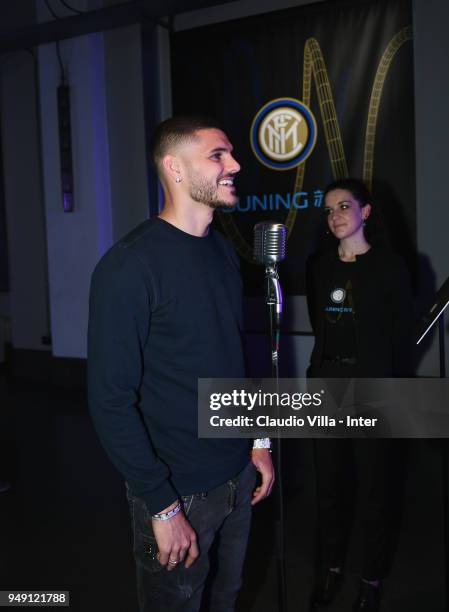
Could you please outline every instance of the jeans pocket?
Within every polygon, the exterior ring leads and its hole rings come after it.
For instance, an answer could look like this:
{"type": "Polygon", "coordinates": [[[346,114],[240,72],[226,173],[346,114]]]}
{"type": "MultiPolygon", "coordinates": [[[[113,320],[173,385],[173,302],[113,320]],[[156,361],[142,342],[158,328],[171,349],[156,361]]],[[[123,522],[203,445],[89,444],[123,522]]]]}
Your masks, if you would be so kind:
{"type": "Polygon", "coordinates": [[[165,569],[159,562],[157,556],[159,551],[155,537],[146,534],[140,533],[138,537],[137,547],[135,553],[136,560],[143,568],[152,573],[157,573],[162,571],[165,569]]]}
{"type": "Polygon", "coordinates": [[[129,509],[131,521],[132,524],[134,524],[134,500],[128,495],[127,494],[127,498],[129,509]]]}
{"type": "Polygon", "coordinates": [[[255,486],[256,486],[257,476],[257,470],[251,460],[238,476],[235,480],[236,492],[239,498],[249,496],[250,500],[255,486]]]}
{"type": "Polygon", "coordinates": [[[151,573],[157,573],[164,569],[157,559],[158,547],[152,528],[151,519],[151,515],[144,501],[140,498],[133,496],[128,489],[127,494],[130,510],[133,534],[134,542],[134,552],[136,563],[151,573]]]}

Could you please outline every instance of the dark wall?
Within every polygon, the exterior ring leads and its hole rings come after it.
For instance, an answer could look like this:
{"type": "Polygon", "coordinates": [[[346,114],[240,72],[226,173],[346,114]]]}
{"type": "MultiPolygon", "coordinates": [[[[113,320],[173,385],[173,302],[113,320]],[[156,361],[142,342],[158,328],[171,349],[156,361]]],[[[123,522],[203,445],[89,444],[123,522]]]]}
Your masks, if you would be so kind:
{"type": "MultiPolygon", "coordinates": [[[[6,219],[3,173],[3,163],[1,145],[0,147],[0,292],[7,292],[9,289],[8,256],[7,242],[6,219]]],[[[1,142],[1,132],[0,134],[0,144],[1,142]]]]}

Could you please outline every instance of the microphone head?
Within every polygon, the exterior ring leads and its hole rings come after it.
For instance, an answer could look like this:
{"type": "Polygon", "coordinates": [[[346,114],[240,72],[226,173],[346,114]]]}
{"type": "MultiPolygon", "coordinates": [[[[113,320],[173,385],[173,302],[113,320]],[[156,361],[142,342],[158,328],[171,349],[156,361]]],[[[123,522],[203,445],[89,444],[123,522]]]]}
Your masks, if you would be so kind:
{"type": "Polygon", "coordinates": [[[273,221],[259,222],[254,227],[254,249],[253,256],[256,263],[267,265],[275,264],[285,259],[286,253],[286,245],[287,229],[285,225],[273,221]]]}

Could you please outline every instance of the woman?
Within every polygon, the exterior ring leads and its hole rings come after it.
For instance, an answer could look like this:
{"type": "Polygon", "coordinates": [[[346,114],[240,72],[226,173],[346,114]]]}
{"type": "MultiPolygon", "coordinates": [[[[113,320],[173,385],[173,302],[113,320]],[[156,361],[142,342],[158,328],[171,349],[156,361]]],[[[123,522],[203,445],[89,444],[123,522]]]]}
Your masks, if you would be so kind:
{"type": "MultiPolygon", "coordinates": [[[[308,267],[308,306],[315,337],[309,376],[327,378],[355,378],[405,376],[410,375],[411,340],[410,309],[410,289],[407,271],[402,260],[385,248],[372,245],[367,239],[366,230],[372,210],[371,196],[365,185],[357,179],[343,179],[330,184],[325,191],[325,209],[329,231],[338,241],[332,249],[313,257],[308,267]]],[[[380,604],[380,582],[388,573],[389,507],[389,477],[391,453],[390,441],[383,439],[327,439],[315,440],[315,451],[319,515],[320,573],[312,600],[312,610],[319,610],[330,604],[341,585],[346,544],[346,528],[350,514],[344,504],[349,460],[357,478],[357,510],[363,524],[363,563],[359,593],[353,611],[378,611],[380,604]]]]}

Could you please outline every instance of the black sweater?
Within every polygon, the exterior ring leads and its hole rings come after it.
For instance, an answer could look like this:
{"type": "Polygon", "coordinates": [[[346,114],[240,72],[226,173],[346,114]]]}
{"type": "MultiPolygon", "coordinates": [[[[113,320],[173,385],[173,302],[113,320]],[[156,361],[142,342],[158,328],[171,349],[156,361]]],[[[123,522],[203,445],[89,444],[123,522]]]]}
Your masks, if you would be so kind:
{"type": "Polygon", "coordinates": [[[88,352],[88,382],[89,404],[95,427],[108,454],[125,477],[133,493],[143,498],[152,514],[161,511],[179,496],[209,490],[236,475],[248,460],[248,442],[240,439],[197,439],[197,378],[244,378],[244,368],[241,337],[241,282],[237,259],[227,240],[212,228],[207,238],[194,237],[157,218],[143,223],[107,252],[95,269],[91,283],[88,352]]]}
{"type": "MultiPolygon", "coordinates": [[[[353,294],[355,311],[354,326],[356,347],[360,377],[406,377],[412,375],[412,301],[409,275],[404,262],[400,257],[384,248],[372,247],[368,252],[356,257],[356,262],[346,264],[354,267],[353,272],[354,281],[353,294]]],[[[310,318],[315,335],[315,344],[311,357],[310,376],[321,366],[324,357],[325,337],[325,308],[329,301],[329,294],[333,286],[334,271],[338,261],[338,250],[334,249],[315,256],[309,260],[307,272],[307,294],[310,318]]]]}

